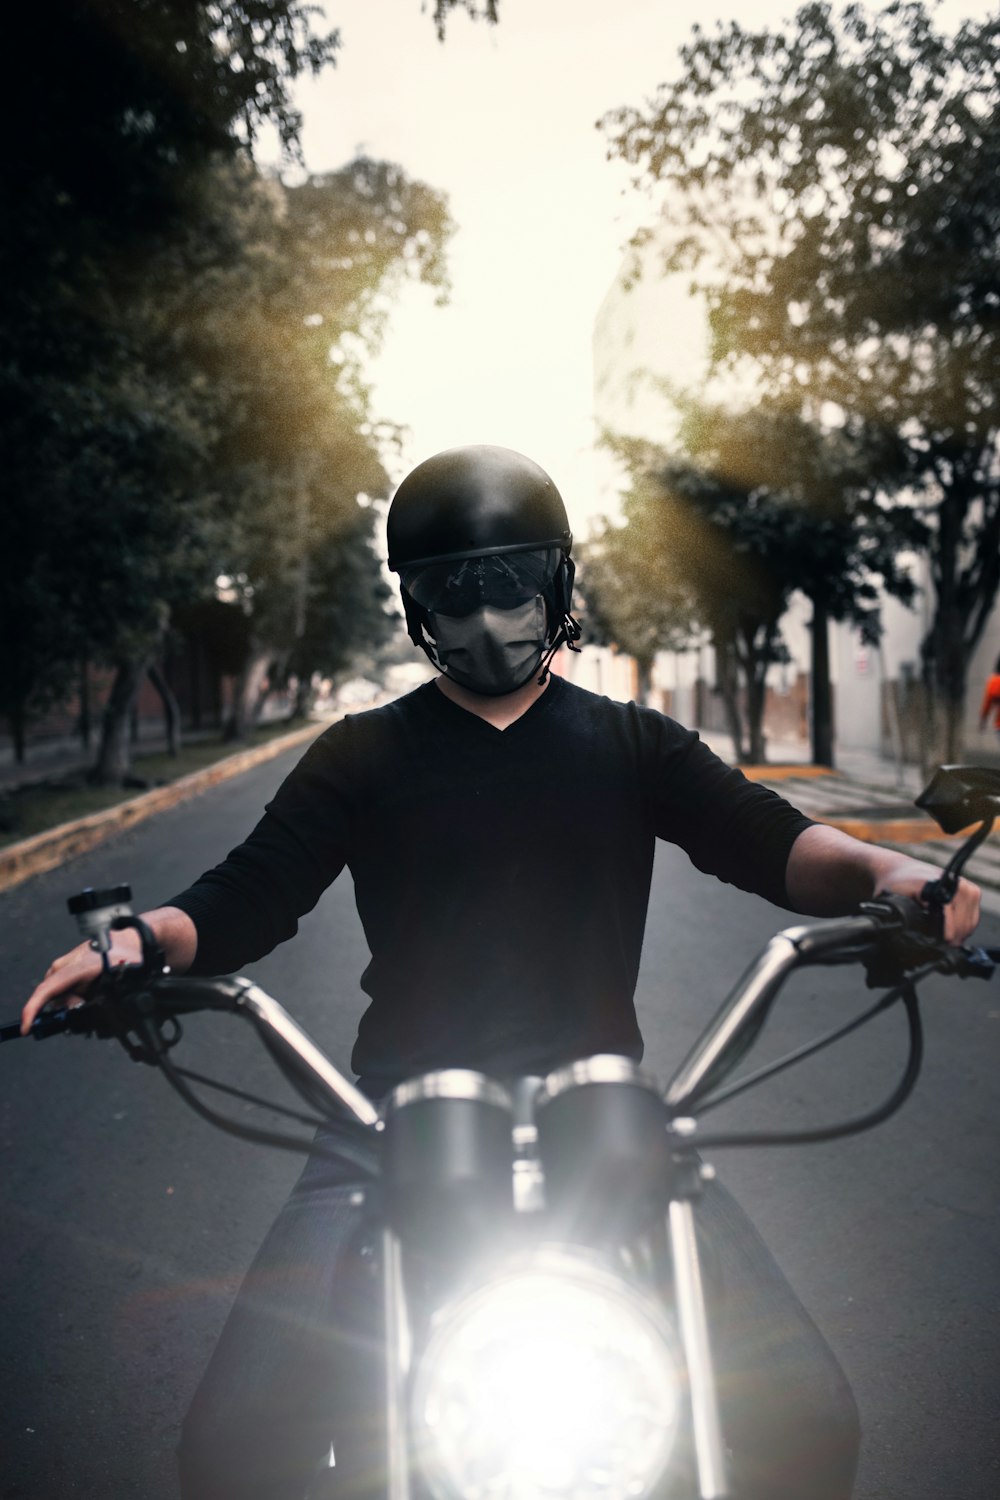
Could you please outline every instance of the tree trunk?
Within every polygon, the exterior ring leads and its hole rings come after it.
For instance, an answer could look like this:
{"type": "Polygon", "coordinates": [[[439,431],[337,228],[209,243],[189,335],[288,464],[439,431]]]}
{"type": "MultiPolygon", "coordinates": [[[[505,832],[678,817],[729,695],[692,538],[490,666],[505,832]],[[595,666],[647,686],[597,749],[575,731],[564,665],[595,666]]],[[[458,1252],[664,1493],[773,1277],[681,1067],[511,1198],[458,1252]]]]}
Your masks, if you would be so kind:
{"type": "Polygon", "coordinates": [[[256,694],[252,704],[250,728],[256,726],[260,721],[265,703],[275,684],[285,681],[288,665],[289,653],[271,653],[267,669],[258,682],[256,694]]]}
{"type": "Polygon", "coordinates": [[[962,715],[965,687],[965,627],[969,611],[962,603],[962,528],[967,506],[958,492],[953,491],[952,496],[937,508],[938,525],[932,562],[932,576],[936,598],[934,617],[929,632],[922,645],[923,675],[927,693],[927,737],[924,749],[924,775],[929,774],[937,766],[960,758],[962,743],[962,715]]]}
{"type": "Polygon", "coordinates": [[[19,766],[23,765],[25,761],[27,717],[23,700],[19,699],[11,704],[8,714],[8,719],[13,742],[15,762],[19,766]]]}
{"type": "Polygon", "coordinates": [[[923,673],[927,700],[926,731],[923,748],[923,773],[928,776],[938,765],[960,763],[964,750],[964,719],[967,665],[964,645],[957,620],[949,630],[949,621],[941,613],[923,648],[923,673]]]}
{"type": "Polygon", "coordinates": [[[168,753],[175,758],[180,754],[181,744],[181,716],[178,701],[159,662],[154,659],[149,666],[149,678],[163,702],[168,753]]]}
{"type": "Polygon", "coordinates": [[[736,762],[745,761],[743,724],[739,698],[739,683],[733,643],[716,638],[713,643],[715,647],[717,682],[723,705],[727,728],[733,743],[733,755],[736,762]]]}
{"type": "Polygon", "coordinates": [[[825,605],[814,598],[812,602],[811,641],[811,714],[812,764],[834,767],[833,719],[829,656],[829,618],[825,605]]]}
{"type": "Polygon", "coordinates": [[[297,681],[292,716],[293,720],[305,720],[311,712],[315,696],[315,691],[311,675],[307,677],[299,677],[297,681]]]}
{"type": "Polygon", "coordinates": [[[767,754],[763,723],[766,693],[766,667],[762,676],[756,667],[748,676],[747,689],[747,713],[749,744],[749,764],[765,764],[767,754]]]}
{"type": "Polygon", "coordinates": [[[773,656],[771,628],[762,627],[764,632],[762,641],[756,628],[744,632],[744,657],[742,662],[747,688],[747,719],[749,742],[749,764],[764,764],[766,760],[766,741],[764,733],[764,714],[766,702],[766,678],[768,665],[773,656]]]}
{"type": "Polygon", "coordinates": [[[78,730],[83,748],[89,753],[92,739],[92,719],[89,668],[88,662],[84,659],[80,662],[79,692],[80,709],[78,723],[78,730]]]}
{"type": "Polygon", "coordinates": [[[637,694],[638,702],[643,705],[648,704],[652,685],[652,676],[653,658],[649,656],[637,656],[635,658],[637,673],[637,694]]]}
{"type": "Polygon", "coordinates": [[[224,734],[225,740],[242,740],[248,736],[256,721],[264,695],[263,686],[273,659],[273,652],[251,643],[246,660],[236,681],[231,712],[224,734]]]}
{"type": "Polygon", "coordinates": [[[101,738],[97,761],[89,777],[93,783],[102,786],[120,786],[125,784],[131,769],[131,753],[130,720],[139,689],[149,667],[149,655],[132,658],[123,658],[116,663],[115,677],[103,716],[101,738]]]}

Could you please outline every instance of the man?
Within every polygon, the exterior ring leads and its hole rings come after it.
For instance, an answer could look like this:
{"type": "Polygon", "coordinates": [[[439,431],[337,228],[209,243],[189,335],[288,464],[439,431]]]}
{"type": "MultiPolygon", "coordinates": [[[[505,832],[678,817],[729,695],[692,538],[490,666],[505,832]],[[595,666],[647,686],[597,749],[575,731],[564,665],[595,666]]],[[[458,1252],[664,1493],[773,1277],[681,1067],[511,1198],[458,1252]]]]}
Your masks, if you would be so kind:
{"type": "MultiPolygon", "coordinates": [[[[638,1059],[643,1049],[633,1005],[656,836],[678,843],[701,869],[796,912],[833,916],[886,889],[918,898],[936,868],[821,827],[713,756],[693,732],[652,711],[599,698],[547,673],[554,651],[580,634],[571,613],[571,539],[563,502],[549,476],[527,458],[498,447],[452,449],[421,464],[396,491],[388,522],[389,566],[399,574],[409,634],[440,672],[438,678],[390,705],[344,720],[322,735],[287,779],[246,842],[167,905],[145,915],[176,972],[229,973],[293,935],[298,921],[347,864],[372,957],[361,983],[370,998],[351,1059],[361,1087],[374,1099],[418,1072],[457,1065],[503,1076],[544,1072],[571,1058],[612,1051],[638,1059]]],[[[186,1422],[180,1461],[187,1500],[298,1500],[333,1439],[345,1493],[366,1476],[352,1359],[365,1344],[368,1275],[357,1250],[349,1175],[313,1158],[255,1262],[186,1422]],[[336,1416],[316,1404],[338,1375],[336,1416]]],[[[739,1208],[721,1189],[706,1195],[703,1218],[721,1264],[725,1306],[716,1308],[719,1362],[735,1392],[724,1413],[747,1495],[780,1500],[843,1500],[850,1494],[857,1449],[856,1413],[842,1374],[739,1208]]],[[[23,1011],[26,1028],[45,1004],[83,993],[99,969],[94,954],[82,945],[55,962],[23,1011]]],[[[978,921],[978,891],[964,879],[945,917],[948,939],[962,942],[978,921]]],[[[114,960],[135,959],[134,933],[115,938],[114,960]]]]}
{"type": "Polygon", "coordinates": [[[986,727],[992,709],[993,712],[993,726],[1000,736],[1000,656],[998,656],[993,672],[986,681],[979,717],[979,726],[981,730],[986,727]]]}

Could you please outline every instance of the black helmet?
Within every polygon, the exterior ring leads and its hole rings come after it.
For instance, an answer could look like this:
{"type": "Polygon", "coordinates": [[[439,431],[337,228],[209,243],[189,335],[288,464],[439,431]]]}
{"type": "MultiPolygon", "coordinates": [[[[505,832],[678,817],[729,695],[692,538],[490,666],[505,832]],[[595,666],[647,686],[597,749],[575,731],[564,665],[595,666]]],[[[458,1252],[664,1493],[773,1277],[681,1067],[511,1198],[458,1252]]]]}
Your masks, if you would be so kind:
{"type": "Polygon", "coordinates": [[[563,500],[547,472],[525,456],[505,448],[483,445],[449,449],[421,463],[404,479],[395,494],[388,515],[389,569],[398,572],[404,566],[533,548],[556,546],[568,554],[572,538],[563,500]]]}
{"type": "Polygon", "coordinates": [[[556,548],[559,558],[550,581],[541,590],[548,606],[552,646],[577,640],[580,631],[570,614],[574,568],[570,556],[572,537],[564,503],[552,479],[537,463],[512,450],[487,444],[448,449],[419,464],[400,484],[390,505],[387,524],[389,568],[402,574],[401,589],[410,639],[427,650],[422,628],[428,623],[428,612],[410,595],[406,577],[413,569],[447,561],[556,548]]]}

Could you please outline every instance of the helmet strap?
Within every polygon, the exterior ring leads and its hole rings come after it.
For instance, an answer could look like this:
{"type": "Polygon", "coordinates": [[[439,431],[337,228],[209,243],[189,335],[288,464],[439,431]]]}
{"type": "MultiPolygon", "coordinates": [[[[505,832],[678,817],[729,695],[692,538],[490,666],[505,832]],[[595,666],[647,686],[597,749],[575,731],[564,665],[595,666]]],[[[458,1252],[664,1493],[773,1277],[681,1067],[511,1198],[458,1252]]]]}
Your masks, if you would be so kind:
{"type": "Polygon", "coordinates": [[[408,634],[411,641],[414,645],[424,648],[424,630],[429,624],[429,614],[412,597],[405,588],[401,587],[400,591],[408,634]]]}
{"type": "Polygon", "coordinates": [[[570,650],[579,653],[581,649],[577,643],[581,635],[581,629],[577,621],[568,612],[564,615],[562,624],[543,658],[539,675],[537,679],[538,685],[543,685],[549,675],[551,663],[556,653],[564,643],[570,650]]]}

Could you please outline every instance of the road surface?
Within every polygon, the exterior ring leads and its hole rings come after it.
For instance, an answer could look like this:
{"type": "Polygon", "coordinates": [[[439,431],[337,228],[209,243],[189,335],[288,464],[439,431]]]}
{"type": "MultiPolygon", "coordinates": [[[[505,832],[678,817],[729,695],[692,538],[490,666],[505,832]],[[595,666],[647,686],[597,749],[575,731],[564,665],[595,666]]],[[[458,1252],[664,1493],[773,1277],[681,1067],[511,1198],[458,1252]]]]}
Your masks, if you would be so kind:
{"type": "MultiPolygon", "coordinates": [[[[0,1054],[0,1203],[4,1314],[0,1358],[0,1500],[171,1500],[176,1427],[243,1271],[298,1170],[295,1160],[221,1135],[188,1112],[161,1080],[110,1044],[59,1038],[7,1046],[0,1054]]],[[[999,981],[927,986],[927,1061],[917,1093],[900,1115],[874,1133],[834,1146],[718,1154],[721,1175],[743,1200],[849,1372],[862,1412],[866,1443],[857,1500],[993,1500],[1000,1491],[1000,1428],[996,1421],[1000,1279],[1000,1092],[996,1087],[1000,1009],[999,981]]],[[[295,755],[231,781],[0,898],[0,1019],[10,1018],[50,957],[74,941],[64,899],[81,887],[129,880],[139,908],[167,898],[240,838],[295,755]]],[[[673,850],[659,856],[639,996],[649,1065],[663,1080],[752,954],[789,916],[700,876],[673,850]]],[[[346,877],[304,922],[297,940],[248,971],[288,1006],[335,1059],[346,1065],[362,998],[356,984],[367,953],[346,877]]],[[[835,1119],[876,1104],[891,1088],[903,1055],[901,1017],[891,1015],[855,1039],[733,1107],[725,1118],[755,1126],[835,1119]]],[[[273,1076],[250,1031],[222,1017],[188,1022],[183,1055],[188,1065],[266,1093],[273,1076]]],[[[846,971],[800,979],[768,1026],[767,1043],[775,1048],[826,1027],[861,990],[846,971]]],[[[983,939],[1000,944],[1000,922],[985,922],[983,939]]]]}

